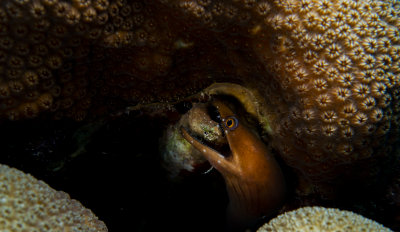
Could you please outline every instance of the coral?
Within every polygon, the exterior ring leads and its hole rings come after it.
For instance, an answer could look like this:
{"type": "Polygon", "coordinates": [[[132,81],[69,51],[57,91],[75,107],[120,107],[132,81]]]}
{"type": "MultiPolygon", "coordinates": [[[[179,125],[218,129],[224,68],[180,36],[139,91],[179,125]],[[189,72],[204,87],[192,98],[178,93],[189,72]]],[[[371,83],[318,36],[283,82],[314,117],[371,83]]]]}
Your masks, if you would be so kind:
{"type": "Polygon", "coordinates": [[[366,158],[388,155],[388,147],[392,147],[391,137],[397,137],[399,127],[397,106],[400,102],[398,98],[399,84],[398,56],[399,42],[399,3],[391,1],[326,1],[303,0],[299,1],[275,1],[267,2],[271,10],[265,15],[263,27],[255,34],[252,45],[258,58],[262,60],[274,80],[263,78],[265,89],[260,90],[267,102],[267,107],[271,109],[270,118],[275,147],[279,149],[286,162],[314,181],[330,179],[343,172],[342,165],[353,164],[366,158]]]}
{"type": "MultiPolygon", "coordinates": [[[[187,112],[187,125],[191,132],[200,137],[206,141],[219,145],[226,143],[221,130],[218,123],[211,118],[208,108],[208,105],[203,103],[199,103],[194,105],[192,109],[187,112]]],[[[185,120],[185,115],[184,117],[180,120],[185,120]]]]}
{"type": "Polygon", "coordinates": [[[214,25],[203,24],[211,30],[222,30],[236,39],[230,40],[223,36],[227,49],[243,52],[244,58],[230,58],[237,63],[237,74],[244,74],[241,78],[247,87],[258,89],[261,96],[265,99],[274,147],[278,149],[286,162],[312,181],[319,182],[334,178],[344,171],[346,164],[353,164],[366,159],[388,155],[398,132],[398,106],[399,74],[398,66],[399,32],[398,2],[388,1],[359,1],[355,2],[341,1],[265,1],[261,2],[249,1],[215,2],[204,5],[191,0],[180,5],[187,13],[195,16],[199,12],[204,12],[199,16],[204,17],[209,14],[216,17],[214,25]],[[245,21],[237,27],[223,28],[237,17],[239,22],[242,15],[245,21]],[[239,72],[239,68],[243,70],[253,69],[252,75],[239,72]],[[251,57],[253,65],[246,63],[246,56],[251,57]],[[247,35],[248,39],[238,38],[238,35],[247,35]],[[236,46],[232,43],[237,40],[236,46]]]}
{"type": "Polygon", "coordinates": [[[89,58],[89,44],[102,34],[100,17],[107,13],[107,8],[102,7],[102,4],[108,4],[108,1],[76,1],[72,3],[61,1],[44,1],[2,1],[0,5],[0,47],[1,103],[0,101],[2,115],[12,120],[36,117],[41,111],[48,111],[67,110],[74,113],[73,117],[79,120],[79,112],[84,114],[85,102],[90,100],[90,92],[87,88],[87,80],[82,79],[87,70],[85,60],[89,58]]]}
{"type": "MultiPolygon", "coordinates": [[[[310,0],[259,1],[245,0],[236,1],[179,0],[127,1],[123,0],[67,1],[56,0],[18,1],[7,0],[0,2],[0,113],[3,118],[15,119],[35,117],[44,111],[51,111],[56,118],[67,117],[82,120],[88,115],[102,115],[142,102],[167,102],[179,100],[197,92],[214,82],[226,82],[237,83],[256,90],[265,102],[266,117],[259,117],[269,123],[265,128],[272,138],[271,143],[287,163],[313,182],[332,180],[344,171],[347,165],[372,158],[383,157],[389,154],[398,138],[399,122],[399,61],[400,29],[399,2],[387,0],[338,1],[310,0]]],[[[364,162],[365,170],[371,170],[376,162],[364,162]]]]}
{"type": "Polygon", "coordinates": [[[278,216],[258,229],[257,232],[272,232],[285,231],[289,232],[296,231],[323,231],[327,232],[334,231],[385,231],[389,232],[391,230],[374,221],[352,212],[344,210],[340,210],[335,208],[327,208],[315,206],[313,207],[304,207],[293,211],[287,212],[278,216]]]}
{"type": "MultiPolygon", "coordinates": [[[[143,102],[175,100],[193,93],[211,83],[208,71],[199,71],[216,51],[198,56],[198,49],[212,50],[212,46],[205,43],[193,45],[189,35],[181,28],[188,26],[153,1],[127,1],[123,0],[113,1],[106,0],[84,1],[41,0],[37,1],[19,1],[7,0],[0,3],[0,93],[1,115],[12,120],[37,117],[43,111],[52,111],[55,118],[70,117],[81,121],[89,112],[100,114],[110,110],[121,109],[120,104],[127,106],[143,102]],[[205,60],[191,69],[190,64],[199,58],[205,60]]],[[[210,65],[217,67],[221,62],[210,65]]]]}
{"type": "Polygon", "coordinates": [[[207,104],[201,103],[197,103],[185,114],[181,118],[177,123],[168,127],[160,141],[161,143],[161,152],[163,161],[163,165],[169,173],[171,178],[179,177],[184,171],[189,173],[199,171],[203,165],[205,167],[206,160],[197,149],[190,145],[190,143],[183,138],[180,132],[181,127],[188,127],[196,136],[200,137],[205,141],[213,144],[216,146],[221,146],[226,143],[218,124],[210,118],[207,107],[207,104]]]}
{"type": "Polygon", "coordinates": [[[108,231],[104,223],[98,220],[96,216],[89,210],[83,207],[78,201],[70,199],[68,194],[53,189],[43,182],[36,179],[30,175],[4,165],[0,165],[0,177],[1,181],[0,190],[0,194],[2,201],[0,208],[1,216],[0,231],[13,231],[17,232],[28,231],[91,231],[95,232],[102,231],[108,231]]]}
{"type": "Polygon", "coordinates": [[[161,153],[163,160],[163,165],[169,173],[170,178],[174,179],[180,175],[182,171],[191,172],[195,172],[195,166],[204,163],[205,159],[201,156],[200,152],[193,148],[180,134],[179,127],[171,126],[166,131],[161,141],[161,153]]]}

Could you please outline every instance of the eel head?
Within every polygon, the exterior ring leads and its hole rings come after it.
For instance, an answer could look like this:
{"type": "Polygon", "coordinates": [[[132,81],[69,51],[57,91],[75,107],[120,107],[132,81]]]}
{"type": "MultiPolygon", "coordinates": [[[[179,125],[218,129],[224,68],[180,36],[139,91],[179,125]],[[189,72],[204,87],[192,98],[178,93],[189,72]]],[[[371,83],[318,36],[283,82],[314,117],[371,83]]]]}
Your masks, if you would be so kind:
{"type": "Polygon", "coordinates": [[[226,156],[199,141],[193,137],[183,127],[181,130],[183,137],[191,144],[202,153],[202,154],[210,163],[215,168],[221,173],[224,178],[230,201],[227,212],[228,226],[231,230],[242,229],[253,225],[259,217],[269,215],[275,212],[281,205],[284,199],[286,188],[284,177],[278,164],[262,140],[240,120],[240,118],[223,102],[219,100],[215,100],[212,104],[216,107],[221,118],[221,125],[229,145],[230,155],[226,156]]]}

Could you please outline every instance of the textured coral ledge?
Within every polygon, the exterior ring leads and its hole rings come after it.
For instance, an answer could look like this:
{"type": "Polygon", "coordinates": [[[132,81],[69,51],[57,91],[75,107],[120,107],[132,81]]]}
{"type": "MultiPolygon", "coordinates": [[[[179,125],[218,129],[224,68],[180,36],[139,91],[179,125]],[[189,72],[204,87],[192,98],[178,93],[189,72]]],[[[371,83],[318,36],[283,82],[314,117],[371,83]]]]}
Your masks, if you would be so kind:
{"type": "Polygon", "coordinates": [[[378,223],[355,213],[349,211],[332,208],[328,208],[313,206],[315,207],[305,207],[279,215],[279,216],[273,219],[268,223],[261,227],[257,232],[276,232],[285,231],[289,232],[302,231],[322,231],[326,232],[341,231],[355,232],[360,231],[375,231],[388,232],[393,231],[378,223]]]}
{"type": "Polygon", "coordinates": [[[161,0],[157,1],[85,0],[64,1],[58,0],[8,0],[0,2],[0,113],[2,117],[14,120],[35,117],[46,111],[56,118],[70,117],[80,121],[89,116],[107,114],[141,102],[158,102],[178,100],[203,88],[214,81],[237,82],[256,89],[265,98],[271,129],[271,145],[278,150],[284,161],[310,180],[317,182],[333,179],[358,163],[361,169],[347,176],[374,177],[380,170],[379,159],[388,160],[396,154],[399,124],[399,82],[400,62],[399,49],[400,9],[398,1],[301,0],[265,1],[246,0],[218,1],[202,0],[194,1],[161,0]]]}
{"type": "Polygon", "coordinates": [[[78,201],[70,199],[69,195],[63,192],[54,190],[45,183],[36,179],[30,175],[4,165],[0,164],[0,197],[1,201],[0,208],[0,231],[7,231],[19,232],[28,231],[71,231],[104,232],[108,231],[104,223],[98,219],[91,211],[85,208],[78,201]]]}

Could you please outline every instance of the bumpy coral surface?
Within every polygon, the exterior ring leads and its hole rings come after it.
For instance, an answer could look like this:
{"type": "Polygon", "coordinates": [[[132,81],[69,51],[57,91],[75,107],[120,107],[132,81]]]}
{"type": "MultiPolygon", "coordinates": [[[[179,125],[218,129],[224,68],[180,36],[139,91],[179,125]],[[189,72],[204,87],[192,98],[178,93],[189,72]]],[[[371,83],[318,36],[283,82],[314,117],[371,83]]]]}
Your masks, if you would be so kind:
{"type": "Polygon", "coordinates": [[[353,232],[364,231],[373,231],[390,232],[391,230],[374,221],[352,212],[333,208],[328,208],[313,206],[315,207],[305,207],[280,215],[258,229],[257,232],[295,232],[302,231],[306,232],[315,231],[322,231],[326,232],[343,231],[353,232]]]}
{"type": "MultiPolygon", "coordinates": [[[[399,127],[399,110],[400,34],[399,1],[354,1],[340,0],[336,1],[318,0],[248,1],[226,1],[193,1],[179,4],[193,15],[202,18],[209,16],[212,23],[203,23],[213,30],[223,30],[226,37],[217,32],[217,37],[224,41],[227,48],[231,53],[231,62],[235,64],[235,70],[247,86],[257,87],[266,100],[266,108],[270,110],[268,120],[272,128],[272,142],[288,164],[295,167],[306,176],[314,181],[321,181],[335,177],[344,170],[346,164],[351,164],[373,157],[381,157],[389,154],[393,149],[392,144],[396,141],[399,127]],[[244,56],[240,58],[234,56],[239,52],[244,56]],[[234,26],[229,23],[236,19],[234,26]],[[229,34],[234,39],[227,39],[229,34]],[[245,70],[252,70],[251,75],[245,70]],[[251,59],[254,63],[248,64],[251,59]]],[[[377,169],[365,166],[369,171],[359,173],[363,175],[374,175],[377,169]]]]}
{"type": "MultiPolygon", "coordinates": [[[[343,171],[337,168],[359,161],[391,154],[399,129],[400,2],[392,0],[278,0],[155,0],[151,1],[119,0],[68,1],[56,0],[7,0],[0,2],[0,115],[12,119],[35,117],[42,111],[52,111],[56,117],[71,117],[81,121],[88,114],[99,114],[116,110],[141,102],[159,102],[177,100],[194,93],[215,81],[229,81],[258,89],[260,94],[265,98],[272,144],[280,153],[286,162],[314,181],[333,178],[343,171]]],[[[366,166],[365,171],[373,174],[377,170],[366,166]]]]}
{"type": "MultiPolygon", "coordinates": [[[[207,76],[209,72],[198,69],[207,65],[216,69],[219,63],[211,63],[209,58],[219,51],[213,51],[212,44],[204,43],[201,47],[206,53],[199,52],[200,47],[192,43],[184,28],[190,25],[175,18],[174,11],[163,7],[155,1],[96,0],[92,1],[67,1],[57,0],[21,1],[7,0],[0,3],[0,109],[2,116],[12,120],[35,117],[42,111],[52,111],[56,117],[71,117],[77,120],[85,118],[90,107],[95,108],[94,112],[99,113],[109,110],[121,109],[120,104],[126,105],[144,102],[173,100],[193,93],[212,81],[207,76]],[[191,68],[193,62],[200,63],[191,68]]],[[[196,31],[201,34],[208,32],[196,31]]]]}
{"type": "Polygon", "coordinates": [[[333,167],[375,156],[388,154],[392,148],[389,144],[397,137],[399,125],[399,80],[400,70],[399,1],[328,1],[324,0],[318,1],[307,0],[293,1],[275,1],[268,4],[270,10],[264,20],[267,30],[256,33],[256,41],[253,45],[259,48],[255,51],[266,66],[276,82],[277,86],[269,85],[268,89],[263,91],[267,100],[277,107],[273,112],[273,130],[276,137],[275,143],[288,163],[297,167],[308,176],[316,180],[323,175],[326,179],[332,172],[333,167]]]}
{"type": "Polygon", "coordinates": [[[96,216],[89,210],[83,207],[78,201],[70,199],[68,194],[53,189],[43,182],[37,180],[30,175],[4,165],[0,165],[0,230],[17,232],[30,231],[78,231],[93,232],[108,231],[104,223],[98,220],[96,216]]]}
{"type": "Polygon", "coordinates": [[[2,114],[12,120],[35,117],[42,111],[64,111],[68,109],[69,114],[77,119],[83,117],[91,99],[91,91],[87,89],[88,81],[86,72],[90,66],[87,62],[90,51],[88,44],[102,34],[102,19],[107,21],[107,11],[110,4],[106,1],[97,1],[93,3],[89,1],[74,1],[74,4],[62,1],[1,1],[0,6],[0,70],[1,80],[0,87],[1,109],[2,114]]]}

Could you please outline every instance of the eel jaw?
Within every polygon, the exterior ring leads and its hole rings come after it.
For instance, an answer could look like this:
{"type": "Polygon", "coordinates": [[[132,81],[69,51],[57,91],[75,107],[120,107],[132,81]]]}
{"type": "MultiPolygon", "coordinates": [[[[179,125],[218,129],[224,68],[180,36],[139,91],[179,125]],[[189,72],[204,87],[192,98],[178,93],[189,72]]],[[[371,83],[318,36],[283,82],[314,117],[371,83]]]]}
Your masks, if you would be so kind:
{"type": "Polygon", "coordinates": [[[198,140],[189,134],[185,128],[181,127],[180,129],[183,137],[192,145],[203,154],[204,157],[209,161],[211,165],[224,175],[230,173],[234,173],[236,172],[236,168],[231,161],[217,151],[202,143],[198,140]]]}

